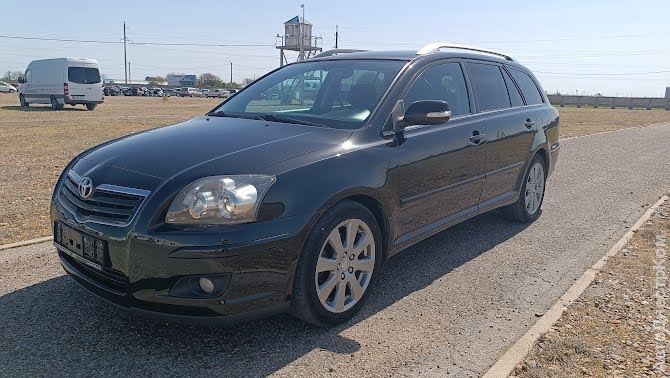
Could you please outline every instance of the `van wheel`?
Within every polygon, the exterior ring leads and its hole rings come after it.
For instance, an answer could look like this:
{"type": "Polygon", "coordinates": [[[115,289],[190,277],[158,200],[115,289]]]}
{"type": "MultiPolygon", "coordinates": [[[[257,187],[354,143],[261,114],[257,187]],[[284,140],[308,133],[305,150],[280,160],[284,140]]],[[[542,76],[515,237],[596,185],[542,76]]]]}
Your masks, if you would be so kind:
{"type": "Polygon", "coordinates": [[[51,105],[54,110],[61,110],[63,107],[63,105],[59,103],[57,99],[55,97],[51,97],[51,105]]]}
{"type": "Polygon", "coordinates": [[[87,110],[91,111],[95,109],[97,105],[95,104],[89,104],[91,103],[87,104],[86,105],[87,110]]]}
{"type": "Polygon", "coordinates": [[[305,321],[320,326],[328,326],[348,321],[358,312],[369,296],[381,265],[383,256],[381,234],[375,218],[367,208],[359,203],[351,201],[344,201],[327,210],[312,229],[301,252],[296,269],[291,304],[292,314],[305,321]]]}
{"type": "Polygon", "coordinates": [[[21,94],[19,95],[20,105],[23,107],[28,107],[29,105],[28,101],[27,103],[23,94],[21,94]]]}
{"type": "Polygon", "coordinates": [[[16,91],[13,89],[9,89],[9,93],[13,93],[16,91]]]}
{"type": "Polygon", "coordinates": [[[519,199],[515,203],[503,207],[503,215],[508,219],[520,222],[531,222],[536,220],[541,214],[541,207],[543,202],[546,180],[546,171],[544,159],[540,156],[536,155],[531,162],[525,175],[522,184],[519,199]]]}

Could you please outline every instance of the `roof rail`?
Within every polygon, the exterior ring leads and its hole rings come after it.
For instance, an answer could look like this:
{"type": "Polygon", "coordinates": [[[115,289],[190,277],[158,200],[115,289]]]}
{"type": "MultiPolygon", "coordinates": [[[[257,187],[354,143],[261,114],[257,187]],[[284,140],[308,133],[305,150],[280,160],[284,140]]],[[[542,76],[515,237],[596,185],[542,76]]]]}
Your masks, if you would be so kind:
{"type": "Polygon", "coordinates": [[[479,52],[490,54],[502,57],[507,60],[512,61],[516,61],[508,55],[495,51],[476,47],[464,45],[455,44],[447,43],[431,43],[424,46],[424,47],[417,51],[416,55],[423,55],[438,52],[442,48],[450,48],[457,49],[474,51],[479,52]]]}
{"type": "Polygon", "coordinates": [[[348,49],[334,49],[332,50],[328,50],[314,56],[313,58],[318,58],[337,55],[340,54],[351,53],[368,51],[369,50],[348,49]]]}

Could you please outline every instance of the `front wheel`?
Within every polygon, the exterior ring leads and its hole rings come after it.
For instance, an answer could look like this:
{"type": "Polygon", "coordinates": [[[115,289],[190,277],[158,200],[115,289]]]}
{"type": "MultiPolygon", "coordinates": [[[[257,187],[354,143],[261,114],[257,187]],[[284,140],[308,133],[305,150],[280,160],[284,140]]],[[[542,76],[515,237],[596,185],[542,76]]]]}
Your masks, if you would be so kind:
{"type": "Polygon", "coordinates": [[[96,104],[88,103],[86,105],[87,110],[91,111],[95,109],[97,105],[96,104]]]}
{"type": "Polygon", "coordinates": [[[13,93],[16,91],[13,89],[9,89],[9,93],[13,93]]]}
{"type": "Polygon", "coordinates": [[[24,95],[22,94],[19,95],[20,105],[23,107],[28,107],[29,105],[29,104],[25,99],[24,95]]]}
{"type": "Polygon", "coordinates": [[[537,219],[540,215],[544,197],[546,178],[546,168],[544,160],[541,156],[536,155],[531,162],[525,176],[523,181],[519,198],[516,202],[503,208],[503,213],[507,219],[522,222],[531,222],[537,219]]]}
{"type": "Polygon", "coordinates": [[[291,308],[294,315],[307,322],[321,326],[329,326],[350,320],[360,309],[369,296],[382,261],[381,234],[375,218],[367,208],[357,202],[345,201],[334,206],[325,213],[312,229],[299,258],[295,276],[291,308]]]}

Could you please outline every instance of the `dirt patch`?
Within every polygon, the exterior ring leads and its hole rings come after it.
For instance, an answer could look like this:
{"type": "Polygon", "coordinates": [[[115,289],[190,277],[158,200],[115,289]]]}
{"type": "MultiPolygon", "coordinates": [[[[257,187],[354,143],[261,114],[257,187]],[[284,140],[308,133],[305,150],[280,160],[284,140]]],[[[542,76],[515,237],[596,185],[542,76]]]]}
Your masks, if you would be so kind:
{"type": "Polygon", "coordinates": [[[522,364],[517,365],[513,376],[526,377],[555,377],[578,376],[613,377],[648,377],[665,376],[670,370],[670,365],[665,365],[665,373],[660,370],[660,362],[665,360],[657,352],[665,352],[670,335],[658,326],[659,310],[667,317],[670,313],[667,300],[663,294],[667,289],[656,290],[659,267],[663,266],[669,279],[670,261],[667,246],[660,246],[662,239],[670,237],[670,203],[666,202],[636,234],[625,249],[609,260],[588,289],[567,309],[554,327],[540,338],[522,364]],[[658,301],[657,293],[665,304],[658,301]],[[659,250],[665,250],[660,258],[659,250]]]}
{"type": "Polygon", "coordinates": [[[657,123],[670,122],[670,112],[662,109],[652,109],[654,110],[618,108],[617,109],[601,108],[594,108],[558,107],[560,118],[560,137],[564,138],[592,134],[600,132],[618,130],[624,128],[643,126],[657,123]]]}

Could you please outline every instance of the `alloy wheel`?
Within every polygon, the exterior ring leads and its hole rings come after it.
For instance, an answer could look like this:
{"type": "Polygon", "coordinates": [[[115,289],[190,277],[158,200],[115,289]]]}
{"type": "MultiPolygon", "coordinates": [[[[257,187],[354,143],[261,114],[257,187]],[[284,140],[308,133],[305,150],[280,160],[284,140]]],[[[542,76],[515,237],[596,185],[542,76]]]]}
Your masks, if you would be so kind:
{"type": "Polygon", "coordinates": [[[530,170],[526,181],[525,194],[525,201],[526,211],[531,215],[536,213],[539,209],[542,202],[544,191],[545,176],[543,167],[540,162],[536,162],[530,170]]]}
{"type": "Polygon", "coordinates": [[[375,266],[375,243],[374,236],[369,226],[364,222],[358,219],[347,219],[333,229],[321,248],[316,265],[315,278],[316,292],[320,302],[326,310],[335,313],[345,312],[359,302],[369,285],[375,266]]]}

